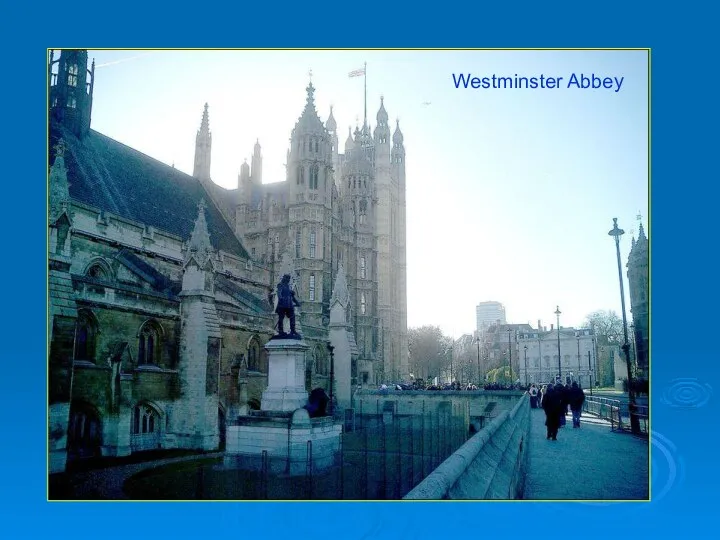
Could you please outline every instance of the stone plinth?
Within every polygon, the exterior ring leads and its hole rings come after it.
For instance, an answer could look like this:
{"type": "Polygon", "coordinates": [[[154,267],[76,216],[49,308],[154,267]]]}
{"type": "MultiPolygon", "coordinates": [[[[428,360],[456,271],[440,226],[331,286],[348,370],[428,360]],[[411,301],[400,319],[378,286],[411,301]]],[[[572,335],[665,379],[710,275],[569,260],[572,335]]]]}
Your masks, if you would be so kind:
{"type": "Polygon", "coordinates": [[[308,393],[305,387],[305,354],[309,347],[302,340],[284,339],[272,339],[266,344],[265,348],[268,353],[268,388],[263,392],[261,402],[261,411],[268,411],[291,412],[306,405],[308,400],[308,393]]]}
{"type": "Polygon", "coordinates": [[[238,417],[236,424],[227,428],[226,447],[224,462],[226,468],[236,468],[246,470],[263,470],[263,453],[266,452],[268,472],[274,474],[307,475],[311,463],[313,472],[329,468],[335,463],[336,454],[339,450],[342,428],[341,423],[333,421],[331,417],[310,418],[305,409],[299,409],[291,413],[255,411],[250,415],[238,417]]]}

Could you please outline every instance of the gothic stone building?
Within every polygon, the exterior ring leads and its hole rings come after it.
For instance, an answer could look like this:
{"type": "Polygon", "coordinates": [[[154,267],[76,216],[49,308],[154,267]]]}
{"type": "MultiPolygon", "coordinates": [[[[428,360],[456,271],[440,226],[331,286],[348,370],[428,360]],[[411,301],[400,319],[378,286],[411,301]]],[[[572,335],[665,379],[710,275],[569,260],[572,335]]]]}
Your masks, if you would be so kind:
{"type": "Polygon", "coordinates": [[[63,471],[68,461],[96,455],[117,456],[157,448],[215,449],[223,445],[225,421],[249,406],[256,408],[267,381],[267,359],[263,346],[273,333],[275,319],[267,297],[277,279],[279,254],[291,250],[303,308],[300,319],[305,340],[310,344],[306,376],[307,388],[328,387],[327,322],[332,281],[340,261],[346,267],[353,304],[352,320],[360,356],[353,370],[358,382],[376,382],[392,369],[401,376],[406,370],[404,146],[399,127],[395,132],[391,149],[386,110],[381,106],[373,138],[366,123],[347,144],[345,155],[339,154],[332,115],[324,126],[314,110],[312,84],[308,88],[307,104],[293,132],[285,182],[263,185],[260,147],[256,144],[252,173],[243,165],[237,190],[223,190],[209,179],[211,138],[206,107],[197,141],[194,176],[190,176],[90,129],[95,66],[88,68],[86,50],[63,50],[49,61],[49,337],[49,471],[63,471]]]}
{"type": "Polygon", "coordinates": [[[640,224],[638,239],[632,239],[632,247],[628,258],[627,269],[633,325],[633,334],[637,371],[637,376],[645,379],[649,379],[649,304],[650,300],[649,293],[649,262],[648,239],[645,234],[642,224],[640,224]]]}

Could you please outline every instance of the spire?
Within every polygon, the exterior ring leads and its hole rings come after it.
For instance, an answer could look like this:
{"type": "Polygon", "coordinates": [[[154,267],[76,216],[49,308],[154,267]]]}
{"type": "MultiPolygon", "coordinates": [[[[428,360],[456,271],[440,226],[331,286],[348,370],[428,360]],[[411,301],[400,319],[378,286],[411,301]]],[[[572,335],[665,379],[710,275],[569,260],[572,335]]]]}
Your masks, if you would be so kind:
{"type": "Polygon", "coordinates": [[[380,99],[381,101],[380,109],[378,111],[376,118],[379,126],[386,126],[388,121],[388,114],[384,106],[384,96],[381,95],[380,99]]]}
{"type": "Polygon", "coordinates": [[[347,154],[353,149],[354,145],[351,126],[349,126],[348,129],[348,135],[347,139],[345,143],[345,153],[347,154]]]}
{"type": "Polygon", "coordinates": [[[204,106],[204,110],[203,114],[200,128],[199,132],[206,136],[210,136],[209,126],[208,103],[206,102],[204,106]]]}
{"type": "Polygon", "coordinates": [[[640,223],[639,226],[638,242],[642,240],[647,240],[642,223],[640,223]]]}
{"type": "Polygon", "coordinates": [[[340,263],[338,267],[337,274],[330,302],[331,308],[336,302],[339,303],[344,307],[348,306],[349,294],[345,272],[343,265],[340,263]]]}
{"type": "Polygon", "coordinates": [[[257,139],[254,146],[253,155],[251,159],[251,171],[248,173],[251,177],[253,182],[257,184],[262,184],[262,162],[261,147],[259,143],[259,139],[257,139]]]}
{"type": "Polygon", "coordinates": [[[212,136],[209,127],[208,103],[205,103],[200,127],[197,133],[196,138],[195,158],[194,163],[193,176],[201,180],[210,180],[211,149],[212,143],[212,136]]]}
{"type": "Polygon", "coordinates": [[[202,258],[207,257],[213,249],[210,240],[210,235],[208,231],[205,215],[206,204],[203,197],[198,204],[198,216],[195,222],[188,245],[190,254],[195,254],[202,258]]]}
{"type": "Polygon", "coordinates": [[[49,216],[51,222],[55,222],[65,209],[70,200],[69,185],[67,178],[67,172],[64,161],[64,156],[66,148],[64,140],[61,138],[55,147],[55,159],[50,170],[50,188],[49,193],[50,201],[50,211],[49,216]]]}
{"type": "Polygon", "coordinates": [[[400,118],[396,119],[396,129],[393,136],[393,142],[395,146],[402,146],[404,141],[404,138],[399,126],[399,119],[400,118]]]}
{"type": "Polygon", "coordinates": [[[330,114],[326,123],[326,129],[329,131],[336,131],[337,127],[337,124],[334,117],[333,112],[333,107],[331,104],[330,109],[330,114]]]}
{"type": "Polygon", "coordinates": [[[326,132],[325,127],[318,116],[315,106],[314,99],[314,95],[315,89],[311,81],[306,88],[307,95],[305,107],[293,131],[293,135],[305,133],[321,134],[326,132]]]}

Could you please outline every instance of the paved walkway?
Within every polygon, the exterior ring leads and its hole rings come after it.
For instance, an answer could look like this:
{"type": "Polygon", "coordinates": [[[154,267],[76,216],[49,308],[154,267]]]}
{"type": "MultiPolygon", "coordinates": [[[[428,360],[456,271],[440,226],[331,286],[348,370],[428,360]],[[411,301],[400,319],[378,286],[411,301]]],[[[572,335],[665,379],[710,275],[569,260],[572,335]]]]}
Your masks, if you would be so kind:
{"type": "Polygon", "coordinates": [[[192,455],[146,462],[92,470],[73,475],[72,480],[74,495],[73,500],[89,500],[108,499],[115,500],[127,498],[123,490],[124,481],[143,470],[180,462],[219,457],[225,454],[221,452],[196,455],[192,455]]]}
{"type": "Polygon", "coordinates": [[[582,416],[580,429],[573,429],[571,415],[567,414],[567,425],[559,430],[557,441],[546,440],[545,415],[543,409],[531,409],[531,420],[528,474],[526,480],[524,499],[545,500],[646,500],[649,495],[649,466],[648,441],[623,433],[612,432],[608,422],[589,416],[582,416]]]}

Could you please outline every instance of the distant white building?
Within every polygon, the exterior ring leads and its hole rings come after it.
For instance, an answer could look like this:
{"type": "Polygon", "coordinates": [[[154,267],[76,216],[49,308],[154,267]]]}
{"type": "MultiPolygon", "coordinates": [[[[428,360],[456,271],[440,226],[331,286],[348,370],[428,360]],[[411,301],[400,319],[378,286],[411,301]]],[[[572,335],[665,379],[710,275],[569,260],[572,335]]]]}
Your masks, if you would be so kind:
{"type": "Polygon", "coordinates": [[[588,388],[596,379],[596,355],[594,335],[591,329],[560,328],[559,337],[560,365],[558,365],[558,330],[551,327],[550,331],[532,329],[525,332],[518,332],[517,340],[519,377],[522,383],[545,383],[554,380],[560,373],[563,381],[570,377],[581,384],[583,388],[588,388]]]}
{"type": "Polygon", "coordinates": [[[506,324],[506,316],[505,307],[500,302],[492,301],[485,302],[480,302],[476,307],[477,332],[483,332],[490,326],[499,324],[501,325],[506,324]]]}

